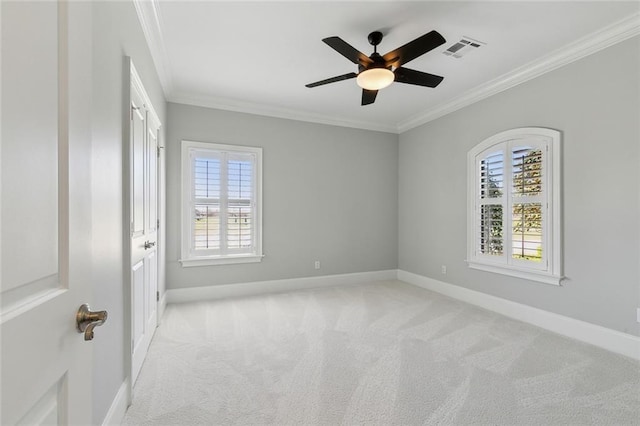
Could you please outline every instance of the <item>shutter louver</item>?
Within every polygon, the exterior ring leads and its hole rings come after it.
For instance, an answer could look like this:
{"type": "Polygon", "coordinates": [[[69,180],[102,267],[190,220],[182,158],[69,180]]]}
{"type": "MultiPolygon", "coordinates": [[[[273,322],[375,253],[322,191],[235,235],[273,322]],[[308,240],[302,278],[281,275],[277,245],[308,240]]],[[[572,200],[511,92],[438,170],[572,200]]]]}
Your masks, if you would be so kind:
{"type": "Polygon", "coordinates": [[[503,196],[504,167],[504,157],[502,152],[498,152],[489,155],[480,162],[480,198],[495,198],[503,196]]]}
{"type": "Polygon", "coordinates": [[[542,151],[538,149],[526,148],[517,148],[512,151],[512,182],[513,190],[512,192],[515,197],[536,196],[541,194],[542,190],[542,151]]]}
{"type": "Polygon", "coordinates": [[[541,203],[514,203],[512,210],[512,257],[516,259],[521,259],[539,262],[542,260],[542,207],[541,203]]]}
{"type": "Polygon", "coordinates": [[[487,204],[481,206],[480,221],[480,251],[482,254],[495,255],[503,255],[503,205],[487,204]]]}
{"type": "Polygon", "coordinates": [[[220,249],[220,211],[219,206],[203,205],[196,205],[195,208],[194,233],[194,247],[196,250],[209,249],[220,249]]]}

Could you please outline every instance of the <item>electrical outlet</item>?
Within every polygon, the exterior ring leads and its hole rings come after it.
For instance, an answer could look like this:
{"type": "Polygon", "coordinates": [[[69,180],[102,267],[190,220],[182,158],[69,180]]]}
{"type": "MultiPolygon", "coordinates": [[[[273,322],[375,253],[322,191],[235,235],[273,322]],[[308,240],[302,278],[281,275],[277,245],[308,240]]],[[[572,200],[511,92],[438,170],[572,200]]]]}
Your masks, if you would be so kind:
{"type": "Polygon", "coordinates": [[[446,265],[441,265],[441,272],[442,274],[446,274],[447,273],[447,269],[446,265]]]}
{"type": "Polygon", "coordinates": [[[316,270],[320,269],[320,261],[318,260],[316,260],[314,266],[316,270]]]}

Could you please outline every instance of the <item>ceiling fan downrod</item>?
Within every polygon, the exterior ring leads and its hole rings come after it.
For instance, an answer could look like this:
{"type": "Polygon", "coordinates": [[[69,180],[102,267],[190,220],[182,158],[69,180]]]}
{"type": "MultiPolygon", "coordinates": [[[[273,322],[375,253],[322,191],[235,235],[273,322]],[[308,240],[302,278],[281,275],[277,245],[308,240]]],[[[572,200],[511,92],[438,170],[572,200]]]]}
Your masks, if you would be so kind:
{"type": "Polygon", "coordinates": [[[381,43],[383,36],[383,34],[379,31],[373,31],[375,32],[371,32],[368,36],[368,40],[370,44],[374,46],[374,53],[377,53],[377,46],[381,43]]]}

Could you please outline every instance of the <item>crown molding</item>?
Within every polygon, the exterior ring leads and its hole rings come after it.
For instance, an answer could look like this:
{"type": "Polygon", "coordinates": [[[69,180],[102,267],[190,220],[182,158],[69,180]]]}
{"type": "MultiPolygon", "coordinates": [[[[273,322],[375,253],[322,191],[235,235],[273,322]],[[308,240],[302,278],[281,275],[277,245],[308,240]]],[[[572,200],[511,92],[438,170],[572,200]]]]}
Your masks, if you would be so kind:
{"type": "Polygon", "coordinates": [[[167,97],[170,102],[243,113],[286,119],[300,121],[337,126],[397,134],[398,132],[396,125],[386,125],[381,123],[353,120],[290,109],[249,102],[245,102],[232,99],[185,93],[177,93],[167,97]]]}
{"type": "Polygon", "coordinates": [[[161,85],[166,96],[172,92],[173,86],[169,57],[166,51],[162,27],[162,21],[158,5],[157,0],[132,0],[138,16],[140,24],[147,42],[161,85]]]}
{"type": "Polygon", "coordinates": [[[635,36],[640,35],[640,11],[628,17],[568,44],[537,60],[528,63],[485,84],[481,85],[450,101],[411,117],[398,123],[396,132],[401,133],[441,117],[542,75],[635,36]]]}

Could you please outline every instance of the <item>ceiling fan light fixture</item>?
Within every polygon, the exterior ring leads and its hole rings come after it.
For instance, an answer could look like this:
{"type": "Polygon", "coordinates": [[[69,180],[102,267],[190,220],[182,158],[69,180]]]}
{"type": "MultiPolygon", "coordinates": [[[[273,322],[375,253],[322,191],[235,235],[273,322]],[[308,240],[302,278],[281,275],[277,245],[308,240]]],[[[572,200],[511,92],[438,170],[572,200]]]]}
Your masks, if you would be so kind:
{"type": "Polygon", "coordinates": [[[395,77],[393,72],[386,68],[373,68],[360,72],[357,77],[357,84],[362,88],[368,90],[378,90],[387,87],[393,82],[395,77]]]}

